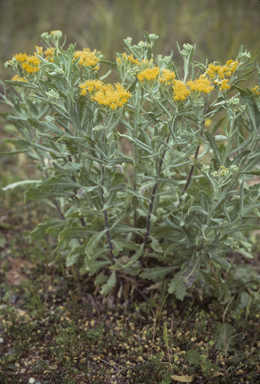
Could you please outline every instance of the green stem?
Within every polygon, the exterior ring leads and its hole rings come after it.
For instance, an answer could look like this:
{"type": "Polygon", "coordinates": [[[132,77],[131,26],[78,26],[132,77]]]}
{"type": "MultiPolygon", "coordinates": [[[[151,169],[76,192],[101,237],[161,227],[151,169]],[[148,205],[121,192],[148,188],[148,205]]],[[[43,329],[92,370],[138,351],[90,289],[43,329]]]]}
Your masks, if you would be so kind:
{"type": "MultiPolygon", "coordinates": [[[[158,183],[158,181],[157,181],[153,188],[151,196],[151,198],[148,215],[146,229],[146,231],[143,244],[144,244],[142,255],[141,254],[140,260],[142,260],[148,240],[150,234],[151,228],[151,217],[153,210],[154,206],[154,202],[156,194],[158,183]]],[[[166,147],[160,159],[157,176],[159,178],[161,173],[164,157],[166,153],[167,149],[166,147]]],[[[168,144],[170,136],[170,134],[169,132],[166,142],[168,144]]]]}
{"type": "MultiPolygon", "coordinates": [[[[185,185],[183,192],[182,191],[179,201],[179,205],[178,205],[179,207],[182,201],[182,197],[188,188],[189,185],[191,180],[194,169],[194,165],[192,165],[192,166],[189,173],[186,184],[185,185]]],[[[195,154],[194,159],[197,159],[198,157],[198,156],[200,145],[199,145],[196,150],[195,154]]]]}
{"type": "MultiPolygon", "coordinates": [[[[114,265],[113,254],[113,248],[111,238],[111,232],[109,226],[108,220],[108,216],[107,209],[105,209],[104,212],[104,218],[105,226],[107,230],[106,234],[110,250],[110,258],[114,265]]],[[[103,188],[102,188],[104,185],[104,165],[102,162],[101,169],[101,198],[103,206],[104,207],[106,203],[106,200],[104,196],[103,188]]],[[[101,154],[101,159],[103,159],[102,156],[101,154]]]]}

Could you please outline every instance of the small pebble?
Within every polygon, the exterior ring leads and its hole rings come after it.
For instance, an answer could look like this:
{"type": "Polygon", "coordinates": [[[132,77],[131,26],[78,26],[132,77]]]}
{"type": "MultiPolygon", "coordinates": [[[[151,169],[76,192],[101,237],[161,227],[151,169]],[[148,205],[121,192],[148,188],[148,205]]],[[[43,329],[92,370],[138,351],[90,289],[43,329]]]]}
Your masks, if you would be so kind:
{"type": "Polygon", "coordinates": [[[36,380],[34,378],[30,378],[29,380],[29,384],[34,384],[36,380]]]}
{"type": "Polygon", "coordinates": [[[0,343],[3,343],[4,341],[4,340],[1,336],[0,338],[0,343]]]}

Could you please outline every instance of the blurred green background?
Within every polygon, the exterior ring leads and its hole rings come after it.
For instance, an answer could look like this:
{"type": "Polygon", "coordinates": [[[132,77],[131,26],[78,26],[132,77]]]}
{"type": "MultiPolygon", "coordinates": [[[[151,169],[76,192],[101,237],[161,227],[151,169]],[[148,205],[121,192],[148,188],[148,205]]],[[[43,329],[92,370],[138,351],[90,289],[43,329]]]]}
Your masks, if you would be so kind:
{"type": "Polygon", "coordinates": [[[41,33],[59,29],[66,35],[68,43],[78,42],[78,48],[86,47],[100,49],[107,59],[115,61],[115,53],[123,51],[124,44],[123,39],[129,36],[133,38],[134,44],[143,39],[143,31],[159,34],[160,38],[155,47],[155,53],[169,54],[172,48],[175,52],[174,59],[178,65],[180,61],[176,46],[176,40],[181,45],[185,43],[197,44],[195,60],[204,61],[207,57],[210,61],[217,60],[223,63],[230,58],[235,59],[241,44],[250,51],[253,57],[259,53],[260,47],[260,0],[254,0],[92,0],[0,0],[0,75],[1,79],[11,78],[12,72],[3,69],[4,62],[12,58],[13,54],[21,52],[32,54],[35,50],[34,45],[41,45],[40,38],[41,33]]]}

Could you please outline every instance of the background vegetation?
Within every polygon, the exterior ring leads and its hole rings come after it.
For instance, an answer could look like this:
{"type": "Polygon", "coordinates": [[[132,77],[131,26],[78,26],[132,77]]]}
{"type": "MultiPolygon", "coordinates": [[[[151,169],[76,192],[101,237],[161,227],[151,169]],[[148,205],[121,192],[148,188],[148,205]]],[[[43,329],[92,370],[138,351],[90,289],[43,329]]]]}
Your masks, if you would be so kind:
{"type": "MultiPolygon", "coordinates": [[[[114,60],[115,52],[121,52],[123,48],[123,39],[129,36],[133,37],[133,42],[139,42],[143,37],[143,31],[157,34],[161,37],[157,44],[157,51],[163,54],[168,54],[172,49],[176,52],[176,40],[180,45],[184,43],[197,44],[196,59],[200,61],[207,58],[211,61],[216,60],[223,62],[235,57],[241,44],[250,51],[253,57],[258,54],[260,46],[260,36],[259,25],[260,5],[258,0],[238,0],[234,1],[216,0],[198,0],[194,1],[172,0],[133,0],[129,1],[115,0],[55,0],[47,0],[39,2],[32,0],[1,0],[0,5],[0,44],[1,48],[0,57],[0,79],[7,78],[11,75],[3,69],[3,63],[11,58],[13,54],[21,52],[33,53],[35,42],[42,32],[59,29],[66,35],[69,43],[78,42],[78,48],[85,47],[101,50],[108,60],[114,60]]],[[[178,55],[174,58],[179,60],[178,55]]]]}

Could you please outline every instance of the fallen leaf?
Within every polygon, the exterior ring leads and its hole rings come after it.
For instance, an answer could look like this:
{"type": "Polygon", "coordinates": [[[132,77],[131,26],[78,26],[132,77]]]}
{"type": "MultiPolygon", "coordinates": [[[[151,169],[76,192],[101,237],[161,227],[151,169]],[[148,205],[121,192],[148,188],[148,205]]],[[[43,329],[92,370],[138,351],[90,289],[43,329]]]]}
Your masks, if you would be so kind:
{"type": "Polygon", "coordinates": [[[195,376],[195,375],[190,376],[186,375],[179,376],[175,375],[173,375],[172,374],[171,379],[182,382],[188,383],[192,382],[195,376]]]}
{"type": "Polygon", "coordinates": [[[213,378],[219,376],[224,376],[224,374],[220,372],[215,373],[212,377],[213,378]]]}

